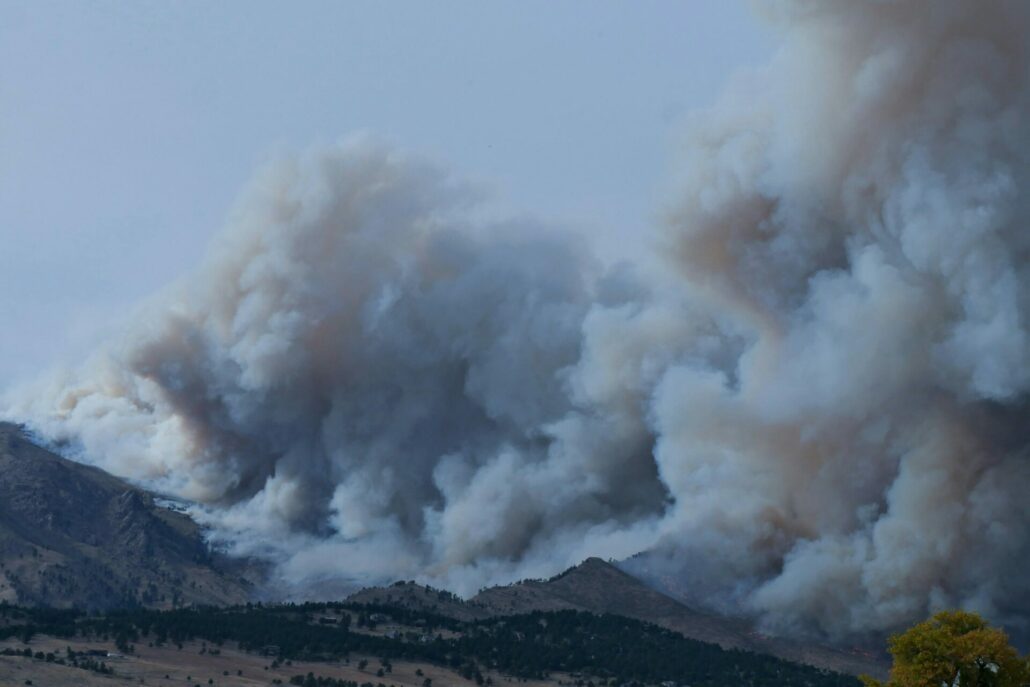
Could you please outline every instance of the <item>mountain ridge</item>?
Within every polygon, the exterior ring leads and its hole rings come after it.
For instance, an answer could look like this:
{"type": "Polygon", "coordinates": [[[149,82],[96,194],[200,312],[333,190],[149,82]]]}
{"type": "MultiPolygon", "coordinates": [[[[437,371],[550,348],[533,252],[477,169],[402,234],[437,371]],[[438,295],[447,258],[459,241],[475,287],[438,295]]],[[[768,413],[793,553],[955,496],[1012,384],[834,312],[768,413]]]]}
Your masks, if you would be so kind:
{"type": "Polygon", "coordinates": [[[193,604],[228,604],[248,601],[253,586],[241,576],[245,567],[208,549],[199,527],[187,515],[156,505],[154,496],[94,467],[70,461],[34,443],[19,425],[0,421],[0,600],[15,604],[89,608],[100,610],[139,605],[162,608],[193,604]]]}
{"type": "Polygon", "coordinates": [[[508,585],[486,588],[466,601],[447,592],[409,582],[398,582],[388,587],[366,588],[348,597],[348,602],[391,605],[432,612],[460,620],[473,620],[538,611],[578,610],[601,614],[619,615],[651,623],[679,633],[688,638],[716,644],[726,649],[736,649],[771,655],[824,669],[853,674],[885,675],[888,664],[884,656],[767,636],[758,632],[745,620],[720,617],[701,612],[651,587],[614,564],[592,556],[579,564],[547,580],[527,580],[508,585]]]}
{"type": "MultiPolygon", "coordinates": [[[[158,504],[159,498],[94,467],[68,460],[38,445],[18,426],[0,421],[0,603],[107,610],[135,606],[166,608],[188,605],[230,606],[257,599],[256,588],[247,578],[250,563],[224,557],[206,547],[199,527],[185,514],[158,504]]],[[[648,622],[700,641],[773,656],[834,671],[883,675],[886,669],[885,657],[765,636],[746,621],[702,613],[652,587],[616,565],[598,558],[589,558],[554,577],[486,588],[467,600],[448,592],[406,582],[364,589],[348,596],[347,601],[425,610],[466,622],[533,612],[568,610],[617,615],[648,622]]]]}

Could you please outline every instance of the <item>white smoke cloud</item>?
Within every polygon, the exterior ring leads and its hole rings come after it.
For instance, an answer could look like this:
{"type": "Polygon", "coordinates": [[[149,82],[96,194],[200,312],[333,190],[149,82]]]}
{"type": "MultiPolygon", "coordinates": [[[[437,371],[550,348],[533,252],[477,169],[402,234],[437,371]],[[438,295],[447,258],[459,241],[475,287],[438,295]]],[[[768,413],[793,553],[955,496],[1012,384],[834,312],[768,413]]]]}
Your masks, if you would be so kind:
{"type": "Polygon", "coordinates": [[[1026,32],[1030,10],[1023,2],[792,2],[772,8],[785,40],[775,62],[695,123],[685,194],[672,217],[669,244],[678,256],[686,288],[705,299],[719,318],[732,321],[749,343],[732,367],[675,363],[665,371],[651,405],[657,462],[676,503],[664,521],[664,555],[639,566],[676,576],[676,583],[754,610],[775,630],[843,635],[895,627],[943,606],[967,605],[1009,622],[1024,622],[1030,606],[1028,531],[1030,508],[1020,494],[1029,484],[1028,424],[1030,279],[1025,188],[1028,168],[1026,32]]]}
{"type": "MultiPolygon", "coordinates": [[[[440,172],[361,138],[272,167],[259,177],[199,271],[147,306],[131,332],[84,367],[17,393],[12,411],[55,440],[78,442],[89,461],[204,505],[197,515],[214,529],[212,535],[242,553],[269,555],[280,562],[284,584],[301,589],[314,580],[435,576],[469,592],[491,579],[575,562],[598,546],[626,556],[637,551],[639,521],[660,514],[662,490],[646,450],[631,464],[613,451],[604,463],[561,445],[559,435],[587,444],[565,381],[581,355],[582,322],[598,297],[597,268],[578,241],[542,226],[473,223],[473,197],[440,172]]],[[[604,298],[616,301],[623,286],[609,279],[604,298]]]]}
{"type": "Polygon", "coordinates": [[[600,269],[584,244],[542,224],[483,222],[471,195],[441,172],[359,139],[273,167],[260,176],[199,270],[143,309],[132,330],[88,364],[9,395],[6,412],[111,470],[196,501],[213,537],[242,553],[268,555],[286,587],[415,576],[468,593],[487,583],[552,573],[588,555],[623,557],[649,551],[626,564],[701,604],[759,617],[769,630],[839,639],[891,629],[945,606],[966,606],[1017,626],[1030,615],[1030,402],[1030,209],[1021,191],[1029,181],[1027,4],[1000,0],[795,0],[763,4],[784,44],[771,65],[737,79],[720,103],[690,124],[681,194],[662,232],[668,267],[600,269]]]}

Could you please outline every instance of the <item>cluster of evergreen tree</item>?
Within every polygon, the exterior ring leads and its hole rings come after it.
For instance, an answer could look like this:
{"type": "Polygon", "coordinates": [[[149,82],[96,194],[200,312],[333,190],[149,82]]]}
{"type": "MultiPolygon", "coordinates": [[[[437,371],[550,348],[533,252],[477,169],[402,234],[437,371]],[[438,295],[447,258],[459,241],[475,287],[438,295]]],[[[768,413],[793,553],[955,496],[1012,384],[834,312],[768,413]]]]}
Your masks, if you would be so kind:
{"type": "Polygon", "coordinates": [[[17,638],[27,642],[34,634],[109,640],[128,650],[141,640],[158,645],[200,640],[218,646],[232,641],[245,651],[274,652],[278,660],[347,660],[351,653],[380,657],[385,670],[392,660],[403,659],[448,667],[484,685],[484,671],[493,670],[523,678],[543,678],[556,671],[588,675],[597,685],[656,684],[667,681],[699,687],[776,685],[780,687],[857,687],[855,678],[748,652],[729,650],[692,640],[657,626],[619,616],[567,611],[530,613],[465,623],[423,611],[389,606],[345,604],[256,605],[223,609],[201,608],[162,611],[135,609],[99,615],[44,609],[5,609],[10,619],[0,627],[0,639],[17,638]],[[358,631],[350,626],[351,615],[366,627],[378,620],[414,630],[388,636],[358,631]]]}
{"type": "Polygon", "coordinates": [[[858,683],[854,678],[788,662],[774,657],[737,650],[726,650],[716,645],[687,639],[677,633],[646,623],[616,615],[598,615],[573,611],[533,613],[474,622],[454,642],[460,654],[470,656],[492,656],[489,667],[521,677],[542,678],[555,671],[588,674],[607,684],[641,683],[650,684],[671,681],[698,687],[723,684],[840,687],[848,687],[858,683]]]}
{"type": "Polygon", "coordinates": [[[19,651],[9,647],[0,652],[2,656],[20,656],[50,663],[56,663],[60,665],[65,665],[107,675],[113,674],[113,669],[103,661],[85,654],[75,652],[69,648],[64,657],[58,655],[52,652],[45,653],[40,651],[33,653],[29,647],[19,651]]]}

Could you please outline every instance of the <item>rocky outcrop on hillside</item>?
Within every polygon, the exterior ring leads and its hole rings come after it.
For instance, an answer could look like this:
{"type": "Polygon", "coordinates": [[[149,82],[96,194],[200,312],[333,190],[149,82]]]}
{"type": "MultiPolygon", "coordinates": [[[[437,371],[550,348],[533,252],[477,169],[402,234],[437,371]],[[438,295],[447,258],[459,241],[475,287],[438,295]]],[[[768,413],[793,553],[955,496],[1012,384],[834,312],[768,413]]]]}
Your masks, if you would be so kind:
{"type": "Polygon", "coordinates": [[[0,422],[0,600],[18,604],[103,609],[141,605],[161,608],[193,604],[227,604],[247,601],[251,591],[244,565],[213,553],[205,544],[199,527],[187,515],[158,505],[154,496],[96,468],[70,461],[36,444],[16,425],[0,422]]]}

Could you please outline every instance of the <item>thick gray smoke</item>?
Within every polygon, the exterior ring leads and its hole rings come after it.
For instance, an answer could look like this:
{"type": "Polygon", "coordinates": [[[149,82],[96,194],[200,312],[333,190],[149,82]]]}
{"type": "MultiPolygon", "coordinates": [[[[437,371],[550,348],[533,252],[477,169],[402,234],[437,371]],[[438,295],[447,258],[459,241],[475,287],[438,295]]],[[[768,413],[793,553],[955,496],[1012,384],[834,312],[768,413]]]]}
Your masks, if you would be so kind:
{"type": "Polygon", "coordinates": [[[132,330],[88,364],[12,395],[6,412],[56,440],[74,440],[88,460],[202,504],[197,513],[237,552],[271,556],[284,583],[299,588],[325,581],[417,577],[468,593],[489,582],[549,574],[588,555],[623,557],[649,551],[628,564],[710,607],[756,615],[773,631],[843,638],[897,627],[940,607],[965,606],[1018,626],[1030,617],[1030,205],[1030,102],[1030,6],[1020,0],[796,0],[762,5],[784,44],[771,65],[737,79],[717,106],[691,123],[680,195],[661,234],[668,270],[598,267],[584,244],[528,222],[486,223],[468,193],[439,172],[359,140],[280,165],[261,175],[197,273],[145,307],[132,330]]]}

